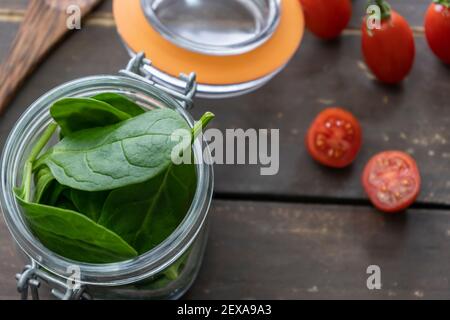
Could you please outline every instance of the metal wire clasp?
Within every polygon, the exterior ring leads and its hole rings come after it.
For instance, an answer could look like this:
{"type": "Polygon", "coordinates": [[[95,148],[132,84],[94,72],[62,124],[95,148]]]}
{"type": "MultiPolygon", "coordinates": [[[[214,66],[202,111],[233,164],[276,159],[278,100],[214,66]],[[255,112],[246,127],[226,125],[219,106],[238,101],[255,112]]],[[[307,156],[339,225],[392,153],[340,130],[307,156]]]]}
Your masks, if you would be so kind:
{"type": "Polygon", "coordinates": [[[148,70],[151,66],[151,61],[145,57],[145,53],[141,52],[135,55],[129,62],[126,68],[119,71],[119,74],[145,82],[167,93],[182,103],[185,108],[189,110],[193,107],[193,98],[197,90],[196,74],[192,72],[188,75],[181,73],[179,79],[185,83],[184,92],[177,91],[176,89],[165,83],[158,83],[148,70]]]}
{"type": "Polygon", "coordinates": [[[17,283],[17,288],[21,296],[21,300],[27,300],[29,296],[29,291],[31,291],[31,296],[32,300],[39,300],[39,291],[42,281],[52,286],[55,286],[63,290],[53,289],[50,292],[57,298],[63,300],[89,300],[93,298],[86,292],[84,285],[75,289],[68,286],[67,283],[51,274],[40,269],[39,265],[33,260],[30,265],[26,265],[22,273],[16,275],[17,283]]]}

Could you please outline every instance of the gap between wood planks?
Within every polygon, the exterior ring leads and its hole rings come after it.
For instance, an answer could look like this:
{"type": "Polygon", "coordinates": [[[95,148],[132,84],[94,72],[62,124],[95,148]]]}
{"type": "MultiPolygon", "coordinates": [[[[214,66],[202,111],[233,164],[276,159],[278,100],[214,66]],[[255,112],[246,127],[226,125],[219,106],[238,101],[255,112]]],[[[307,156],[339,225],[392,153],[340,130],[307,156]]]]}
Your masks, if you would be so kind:
{"type": "MultiPolygon", "coordinates": [[[[104,12],[100,13],[94,13],[89,16],[86,20],[86,25],[102,27],[115,27],[114,19],[112,13],[107,13],[104,12]]],[[[25,14],[25,10],[9,9],[0,9],[0,22],[18,23],[22,22],[25,14]]],[[[349,28],[343,31],[343,36],[360,36],[362,31],[358,28],[349,28]]],[[[424,28],[421,26],[412,26],[414,36],[419,37],[424,37],[424,28]]]]}
{"type": "MultiPolygon", "coordinates": [[[[373,207],[369,200],[357,198],[337,198],[317,196],[300,196],[262,193],[254,194],[256,193],[244,193],[222,192],[215,192],[213,198],[215,200],[240,201],[263,202],[288,203],[291,204],[300,204],[323,205],[336,206],[340,205],[345,206],[368,207],[373,207]]],[[[450,205],[444,204],[439,204],[420,202],[420,201],[413,204],[409,209],[420,209],[446,211],[450,210],[450,205]]]]}

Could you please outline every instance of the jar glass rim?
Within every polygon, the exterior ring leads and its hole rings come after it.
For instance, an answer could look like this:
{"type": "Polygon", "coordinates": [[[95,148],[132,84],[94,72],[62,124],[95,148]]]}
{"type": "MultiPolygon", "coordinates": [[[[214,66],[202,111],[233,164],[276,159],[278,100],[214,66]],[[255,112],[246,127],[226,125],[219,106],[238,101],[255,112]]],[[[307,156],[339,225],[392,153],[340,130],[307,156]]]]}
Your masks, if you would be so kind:
{"type": "MultiPolygon", "coordinates": [[[[281,12],[281,4],[280,0],[264,0],[237,2],[241,4],[241,10],[244,6],[248,12],[252,12],[252,19],[261,19],[260,23],[253,21],[253,23],[259,25],[250,38],[243,39],[227,44],[220,44],[200,41],[202,32],[197,31],[195,40],[189,37],[184,36],[164,23],[158,13],[158,8],[164,6],[164,1],[146,0],[140,0],[140,6],[148,22],[167,40],[180,47],[196,53],[215,56],[223,56],[244,54],[256,48],[269,40],[279,25],[281,12]]],[[[197,10],[199,15],[204,18],[205,12],[197,2],[191,7],[197,10]]],[[[174,10],[173,3],[169,2],[168,6],[170,11],[174,10]]],[[[209,30],[203,28],[201,31],[208,32],[209,30]]],[[[166,9],[163,13],[167,14],[166,9]]],[[[218,12],[211,11],[213,14],[218,12]]],[[[213,16],[217,19],[217,15],[213,16]]]]}
{"type": "Polygon", "coordinates": [[[71,276],[68,272],[75,265],[79,267],[82,278],[82,284],[88,284],[105,286],[122,285],[136,282],[157,274],[166,268],[180,257],[190,246],[200,231],[206,219],[212,197],[213,183],[213,171],[210,159],[210,152],[204,140],[197,139],[193,146],[193,152],[196,159],[197,187],[195,195],[190,208],[182,222],[172,234],[154,249],[132,260],[106,264],[96,264],[84,263],[68,259],[54,253],[41,244],[31,232],[21,216],[21,211],[12,192],[17,183],[17,169],[21,173],[22,168],[14,168],[23,155],[25,144],[36,131],[43,129],[42,121],[50,123],[49,106],[55,101],[63,97],[79,95],[94,90],[111,90],[115,89],[125,92],[136,92],[151,98],[166,106],[176,110],[183,116],[190,126],[194,125],[194,119],[179,102],[161,90],[139,80],[121,76],[102,75],[82,78],[63,84],[51,90],[38,99],[29,107],[15,124],[6,141],[1,158],[1,186],[2,190],[0,201],[6,223],[14,239],[24,253],[45,269],[63,278],[71,276]]]}

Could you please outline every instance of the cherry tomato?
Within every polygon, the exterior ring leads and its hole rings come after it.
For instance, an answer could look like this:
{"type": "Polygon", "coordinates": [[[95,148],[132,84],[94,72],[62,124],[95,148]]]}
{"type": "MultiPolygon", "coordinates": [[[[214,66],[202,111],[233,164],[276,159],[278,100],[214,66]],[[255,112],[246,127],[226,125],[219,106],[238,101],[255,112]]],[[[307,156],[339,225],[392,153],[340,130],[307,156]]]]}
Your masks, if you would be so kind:
{"type": "Polygon", "coordinates": [[[421,182],[419,171],[415,160],[406,153],[398,151],[386,151],[376,155],[369,161],[364,170],[362,178],[362,182],[365,190],[374,206],[383,212],[392,213],[399,212],[404,210],[414,203],[419,193],[421,182]]]}
{"type": "Polygon", "coordinates": [[[428,43],[433,52],[446,64],[450,64],[450,7],[449,2],[442,1],[443,4],[433,3],[428,8],[425,19],[425,32],[428,43]]]}
{"type": "Polygon", "coordinates": [[[306,142],[308,151],[315,160],[324,165],[336,168],[346,167],[354,161],[361,147],[362,133],[360,125],[357,119],[350,113],[340,108],[328,108],[319,114],[313,122],[307,133],[306,142]]]}
{"type": "Polygon", "coordinates": [[[350,0],[300,0],[303,6],[303,10],[304,12],[306,25],[309,30],[317,36],[323,39],[332,39],[338,37],[348,24],[352,14],[352,8],[350,0]]]}
{"type": "Polygon", "coordinates": [[[362,50],[366,63],[376,77],[381,81],[390,84],[395,84],[401,82],[409,73],[412,68],[415,56],[415,45],[412,31],[406,20],[401,15],[390,9],[389,16],[381,21],[381,28],[377,29],[369,30],[365,20],[362,27],[362,50]]]}

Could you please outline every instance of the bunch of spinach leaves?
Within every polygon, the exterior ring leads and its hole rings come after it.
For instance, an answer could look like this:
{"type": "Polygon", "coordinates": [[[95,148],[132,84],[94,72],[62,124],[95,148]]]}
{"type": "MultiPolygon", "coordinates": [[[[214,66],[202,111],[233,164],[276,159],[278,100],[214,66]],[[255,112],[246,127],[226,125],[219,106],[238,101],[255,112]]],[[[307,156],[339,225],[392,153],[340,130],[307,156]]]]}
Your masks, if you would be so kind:
{"type": "MultiPolygon", "coordinates": [[[[73,260],[90,263],[110,263],[131,259],[154,248],[173,232],[184,218],[191,204],[196,188],[196,171],[194,163],[184,164],[174,164],[171,159],[172,150],[179,142],[172,140],[172,134],[181,129],[189,131],[192,141],[215,115],[207,112],[192,130],[188,124],[177,112],[167,108],[146,111],[134,102],[119,94],[107,93],[87,98],[64,98],[51,105],[50,112],[55,122],[49,125],[32,150],[25,164],[21,187],[15,189],[16,198],[32,231],[46,247],[56,253],[73,260]],[[59,127],[60,141],[42,152],[59,127]]],[[[173,278],[183,264],[182,260],[164,272],[168,278],[173,278]]]]}

